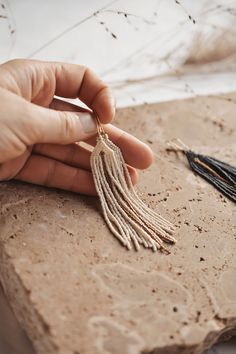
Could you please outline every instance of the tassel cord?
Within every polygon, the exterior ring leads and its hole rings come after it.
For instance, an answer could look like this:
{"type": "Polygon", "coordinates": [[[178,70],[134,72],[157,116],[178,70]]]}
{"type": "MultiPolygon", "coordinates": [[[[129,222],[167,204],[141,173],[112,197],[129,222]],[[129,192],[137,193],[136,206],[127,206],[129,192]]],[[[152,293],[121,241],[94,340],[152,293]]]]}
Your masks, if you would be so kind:
{"type": "MultiPolygon", "coordinates": [[[[119,191],[122,195],[124,199],[120,198],[120,199],[125,208],[126,207],[128,206],[122,201],[126,201],[126,203],[128,203],[129,208],[135,213],[136,217],[140,219],[143,218],[145,221],[145,217],[148,221],[150,225],[151,224],[153,230],[157,229],[162,236],[167,240],[173,243],[173,239],[169,237],[169,235],[166,236],[161,228],[162,227],[163,229],[165,225],[161,224],[161,225],[158,223],[146,213],[146,211],[141,208],[134,198],[123,190],[122,189],[117,181],[116,176],[112,175],[108,169],[108,171],[111,179],[116,186],[119,191]]],[[[166,230],[169,231],[169,229],[166,230]]]]}
{"type": "MultiPolygon", "coordinates": [[[[130,179],[131,187],[130,186],[131,193],[130,198],[133,200],[131,202],[133,206],[134,204],[140,209],[141,205],[143,209],[141,213],[145,213],[146,216],[151,222],[154,218],[160,221],[161,227],[165,229],[165,231],[172,235],[173,231],[173,227],[172,224],[167,221],[163,218],[161,217],[149,208],[142,201],[137,194],[134,188],[133,188],[129,173],[127,168],[124,164],[124,172],[126,178],[130,179]]],[[[119,161],[119,159],[115,159],[112,161],[112,165],[113,171],[119,171],[119,180],[120,180],[125,177],[122,176],[120,172],[119,166],[117,165],[117,161],[119,161]]],[[[118,188],[119,188],[119,184],[117,181],[116,177],[111,176],[112,179],[113,177],[113,182],[116,183],[118,188]]],[[[127,194],[130,194],[130,192],[127,187],[126,185],[124,189],[127,194]]],[[[172,239],[173,243],[176,240],[172,239]]],[[[121,192],[125,193],[122,189],[121,192]]],[[[123,160],[122,163],[123,161],[125,165],[125,163],[123,160]]]]}
{"type": "Polygon", "coordinates": [[[177,241],[171,236],[174,228],[171,223],[167,221],[149,208],[139,197],[132,184],[131,178],[126,164],[120,149],[110,141],[99,121],[96,115],[96,119],[98,130],[98,136],[97,143],[91,155],[91,167],[94,179],[96,189],[99,195],[104,218],[110,230],[125,247],[131,249],[132,244],[136,250],[140,250],[140,244],[155,251],[159,249],[165,253],[170,253],[163,245],[163,241],[173,243],[177,241]]]}
{"type": "MultiPolygon", "coordinates": [[[[103,186],[101,185],[102,190],[103,188],[103,195],[105,194],[104,198],[108,197],[107,198],[109,202],[109,204],[107,202],[107,206],[108,206],[108,204],[110,208],[112,204],[113,205],[115,210],[116,210],[116,218],[119,219],[119,213],[124,217],[122,218],[127,218],[132,226],[136,228],[136,226],[132,219],[128,217],[124,211],[120,206],[113,194],[110,186],[104,177],[105,175],[103,168],[102,160],[100,160],[100,166],[98,166],[97,171],[99,171],[103,170],[103,173],[100,175],[101,179],[99,180],[103,181],[104,185],[103,186]]],[[[150,236],[139,227],[138,226],[138,231],[140,231],[145,238],[150,243],[153,248],[153,250],[156,250],[155,244],[153,242],[150,238],[150,236]]],[[[125,232],[121,232],[123,233],[121,234],[126,233],[127,229],[125,227],[125,232]]],[[[127,244],[127,240],[123,243],[127,244]]],[[[106,209],[110,212],[109,208],[106,209]]],[[[126,223],[122,223],[122,224],[126,225],[126,223]]]]}

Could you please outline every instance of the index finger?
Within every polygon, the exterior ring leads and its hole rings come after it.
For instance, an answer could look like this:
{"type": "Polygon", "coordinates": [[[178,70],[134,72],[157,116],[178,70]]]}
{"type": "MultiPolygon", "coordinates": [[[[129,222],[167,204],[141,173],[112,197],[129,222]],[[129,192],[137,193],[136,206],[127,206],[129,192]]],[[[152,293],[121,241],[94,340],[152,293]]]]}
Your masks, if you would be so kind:
{"type": "MultiPolygon", "coordinates": [[[[8,62],[1,65],[1,69],[6,73],[7,83],[16,82],[18,86],[22,96],[28,100],[32,99],[33,103],[40,104],[43,96],[43,104],[48,100],[52,99],[54,95],[67,98],[78,98],[88,106],[92,110],[96,112],[99,118],[102,123],[107,123],[111,121],[115,114],[115,100],[109,87],[90,69],[85,66],[73,64],[57,62],[47,62],[35,60],[16,59],[8,62]],[[9,75],[13,76],[14,80],[9,80],[9,75]]],[[[11,85],[6,84],[6,88],[11,90],[11,85]]],[[[15,94],[15,85],[12,90],[15,94]]]]}
{"type": "MultiPolygon", "coordinates": [[[[138,169],[144,169],[148,167],[152,164],[154,156],[152,151],[149,146],[142,142],[138,139],[132,135],[113,125],[109,124],[104,126],[103,127],[108,135],[110,140],[114,142],[121,150],[127,164],[128,164],[138,169]]],[[[86,140],[86,144],[87,143],[95,147],[97,138],[96,136],[92,136],[92,137],[86,140]]]]}
{"type": "Polygon", "coordinates": [[[80,65],[60,63],[47,63],[44,65],[53,65],[55,74],[56,81],[56,85],[55,94],[61,97],[72,98],[78,98],[88,106],[92,110],[96,112],[99,118],[102,123],[106,123],[110,122],[113,118],[115,114],[115,100],[109,87],[90,69],[84,66],[80,65]]]}

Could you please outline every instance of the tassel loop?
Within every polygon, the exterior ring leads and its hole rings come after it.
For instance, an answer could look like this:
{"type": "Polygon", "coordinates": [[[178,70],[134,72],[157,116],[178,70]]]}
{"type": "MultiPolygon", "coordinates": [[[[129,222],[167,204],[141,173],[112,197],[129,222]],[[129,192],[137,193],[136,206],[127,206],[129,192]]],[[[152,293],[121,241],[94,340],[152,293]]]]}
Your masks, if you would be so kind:
{"type": "Polygon", "coordinates": [[[179,139],[177,138],[167,143],[168,147],[167,150],[172,151],[178,152],[176,151],[184,152],[190,150],[190,148],[179,139]]]}

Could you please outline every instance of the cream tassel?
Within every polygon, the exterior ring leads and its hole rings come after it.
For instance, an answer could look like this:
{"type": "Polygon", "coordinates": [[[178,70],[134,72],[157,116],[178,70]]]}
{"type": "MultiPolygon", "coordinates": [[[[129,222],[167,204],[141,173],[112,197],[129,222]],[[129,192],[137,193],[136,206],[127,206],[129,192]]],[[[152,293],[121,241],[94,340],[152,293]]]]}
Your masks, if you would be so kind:
{"type": "Polygon", "coordinates": [[[97,143],[91,155],[91,165],[95,186],[100,199],[104,218],[110,230],[120,241],[127,249],[131,249],[133,244],[136,250],[140,250],[140,244],[147,248],[151,248],[153,251],[160,250],[166,253],[170,253],[163,245],[163,241],[170,243],[175,243],[176,241],[172,236],[174,229],[172,224],[150,209],[139,197],[132,184],[130,176],[127,167],[120,149],[113,143],[109,140],[108,136],[103,129],[97,117],[98,134],[97,143]]]}

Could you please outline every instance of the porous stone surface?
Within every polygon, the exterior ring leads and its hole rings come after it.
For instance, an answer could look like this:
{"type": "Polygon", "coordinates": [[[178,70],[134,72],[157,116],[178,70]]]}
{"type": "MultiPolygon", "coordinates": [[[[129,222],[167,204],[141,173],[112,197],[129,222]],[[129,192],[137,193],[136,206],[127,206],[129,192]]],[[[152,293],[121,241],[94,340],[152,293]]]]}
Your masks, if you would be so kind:
{"type": "Polygon", "coordinates": [[[205,97],[120,110],[115,123],[150,144],[156,155],[156,161],[151,168],[140,174],[140,182],[138,186],[144,200],[155,210],[175,224],[178,243],[174,246],[169,246],[171,254],[152,253],[148,250],[128,251],[111,235],[102,218],[97,199],[54,190],[17,183],[0,183],[1,212],[0,217],[0,276],[5,290],[17,316],[29,335],[38,353],[46,354],[199,354],[219,340],[222,335],[232,333],[236,327],[236,228],[235,205],[190,170],[184,156],[166,150],[168,140],[177,137],[181,139],[194,150],[214,156],[235,165],[236,144],[236,94],[225,97],[205,97]]]}

